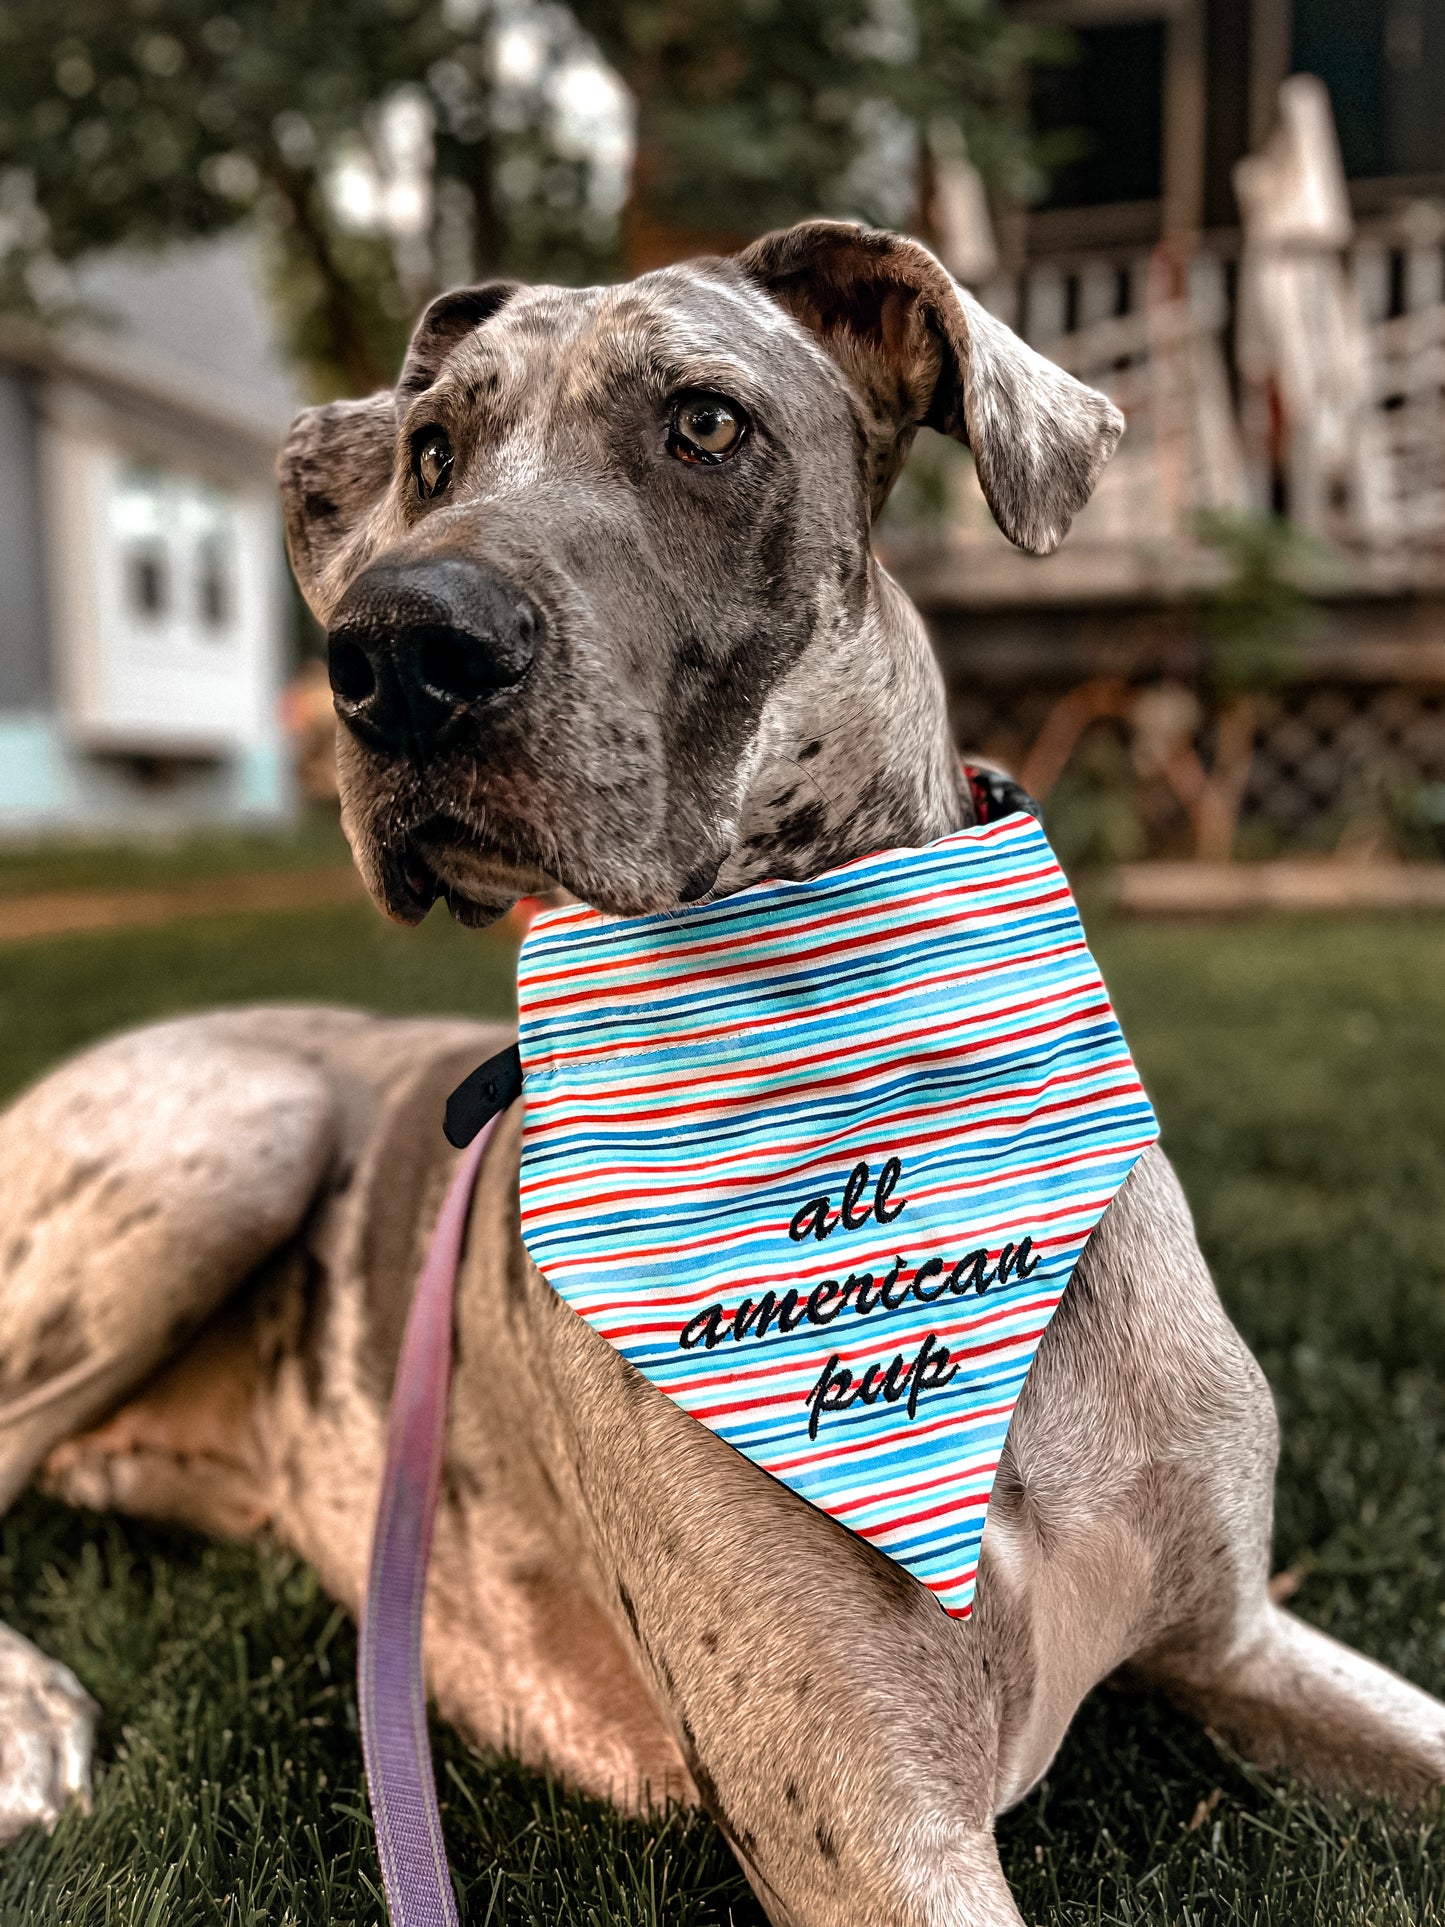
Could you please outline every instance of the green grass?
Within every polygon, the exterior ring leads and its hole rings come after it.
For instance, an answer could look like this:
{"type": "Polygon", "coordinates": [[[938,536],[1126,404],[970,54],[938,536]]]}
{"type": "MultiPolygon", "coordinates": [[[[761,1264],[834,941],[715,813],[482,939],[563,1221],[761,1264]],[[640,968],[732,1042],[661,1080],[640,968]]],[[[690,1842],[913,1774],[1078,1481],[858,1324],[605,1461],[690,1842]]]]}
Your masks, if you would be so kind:
{"type": "Polygon", "coordinates": [[[472,1013],[486,1018],[510,1014],[513,1008],[511,947],[502,933],[467,933],[435,912],[418,931],[390,925],[366,902],[309,911],[228,916],[0,949],[0,1103],[60,1057],[122,1026],[208,1005],[259,1000],[322,1000],[396,1012],[472,1013]]]}
{"type": "Polygon", "coordinates": [[[71,888],[163,887],[219,876],[297,870],[330,865],[344,866],[351,860],[334,811],[320,807],[308,810],[286,830],[215,830],[156,837],[144,842],[45,837],[0,847],[0,897],[71,888]]]}
{"type": "MultiPolygon", "coordinates": [[[[1176,927],[1098,926],[1094,938],[1231,1310],[1266,1365],[1285,1422],[1276,1558],[1307,1570],[1296,1604],[1309,1618],[1445,1695],[1445,922],[1378,919],[1176,927]]],[[[381,1921],[356,1740],[353,1634],[302,1567],[279,1549],[204,1544],[184,1535],[73,1514],[29,1497],[0,1526],[0,1614],[73,1666],[105,1707],[96,1811],[0,1854],[0,1925],[124,1927],[381,1921]]],[[[1042,1923],[1439,1923],[1445,1920],[1445,1826],[1438,1812],[1410,1819],[1318,1801],[1223,1757],[1197,1728],[1145,1698],[1104,1690],[1085,1706],[1046,1784],[999,1827],[1004,1859],[1027,1919],[1042,1923]]],[[[399,1010],[500,1010],[509,997],[505,946],[429,923],[418,933],[393,931],[363,907],[109,935],[0,953],[0,1080],[8,1091],[74,1046],[121,1023],[176,1008],[249,997],[328,996],[399,1010]]],[[[449,1840],[471,1923],[757,1922],[757,1911],[710,1824],[678,1815],[653,1827],[623,1821],[437,1734],[449,1840]]]]}

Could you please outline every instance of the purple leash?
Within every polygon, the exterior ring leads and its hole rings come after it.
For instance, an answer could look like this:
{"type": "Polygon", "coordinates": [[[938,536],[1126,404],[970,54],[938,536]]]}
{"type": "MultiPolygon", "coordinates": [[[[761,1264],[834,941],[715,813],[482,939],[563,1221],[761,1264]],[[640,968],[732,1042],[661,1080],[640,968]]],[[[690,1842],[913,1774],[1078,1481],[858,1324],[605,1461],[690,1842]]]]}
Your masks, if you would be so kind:
{"type": "MultiPolygon", "coordinates": [[[[422,1650],[423,1607],[435,1509],[445,1451],[456,1281],[473,1193],[485,1151],[501,1115],[522,1091],[522,1067],[515,1044],[483,1063],[452,1093],[446,1105],[445,1135],[454,1148],[465,1150],[445,1196],[409,1310],[391,1398],[386,1453],[358,1648],[358,1689],[363,1750],[386,1901],[393,1927],[459,1927],[439,1815],[427,1725],[422,1650]]],[[[1022,807],[1039,814],[1024,793],[1000,773],[963,764],[979,822],[992,821],[1022,807]]]]}
{"type": "Polygon", "coordinates": [[[359,1644],[358,1685],[362,1742],[385,1895],[393,1927],[459,1927],[442,1834],[427,1726],[422,1651],[422,1618],[435,1508],[445,1450],[456,1281],[471,1202],[481,1162],[500,1115],[496,1111],[478,1126],[447,1190],[408,1314],[391,1400],[386,1453],[359,1644]]]}

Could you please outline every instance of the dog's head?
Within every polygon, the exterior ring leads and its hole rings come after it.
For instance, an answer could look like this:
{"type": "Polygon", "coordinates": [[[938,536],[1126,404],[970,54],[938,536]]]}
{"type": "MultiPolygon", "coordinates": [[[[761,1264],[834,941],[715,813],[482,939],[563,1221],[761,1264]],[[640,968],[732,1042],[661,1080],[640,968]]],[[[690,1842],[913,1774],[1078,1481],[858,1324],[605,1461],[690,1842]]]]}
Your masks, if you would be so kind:
{"type": "Polygon", "coordinates": [[[770,875],[804,875],[879,843],[927,840],[960,820],[935,672],[918,619],[870,555],[870,527],[921,425],[967,440],[996,520],[1017,544],[1042,555],[1060,542],[1123,429],[1113,405],[1035,354],[961,290],[920,244],[848,224],[817,221],[763,239],[738,256],[665,269],[618,288],[571,290],[497,283],[439,297],[420,320],[395,391],[305,411],[293,426],[280,466],[290,556],[304,594],[329,632],[344,818],[364,878],[390,915],[415,922],[441,893],[462,921],[487,923],[522,894],[557,882],[598,907],[626,915],[665,908],[770,875]]]}

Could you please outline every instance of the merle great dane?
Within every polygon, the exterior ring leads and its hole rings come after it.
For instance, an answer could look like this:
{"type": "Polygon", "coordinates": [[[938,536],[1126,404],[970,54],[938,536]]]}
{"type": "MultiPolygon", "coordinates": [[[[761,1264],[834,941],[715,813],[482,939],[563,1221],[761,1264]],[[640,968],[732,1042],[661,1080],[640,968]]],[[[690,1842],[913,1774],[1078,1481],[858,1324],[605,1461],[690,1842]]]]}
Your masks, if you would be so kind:
{"type": "MultiPolygon", "coordinates": [[[[969,298],[921,245],[849,225],[817,222],[613,289],[487,285],[439,298],[420,320],[395,391],[304,412],[280,460],[291,556],[303,591],[330,633],[346,829],[369,889],[392,918],[417,922],[440,896],[463,923],[486,925],[524,893],[560,886],[608,912],[633,915],[725,894],[764,877],[804,878],[878,847],[921,844],[972,821],[921,619],[870,552],[870,527],[921,425],[966,440],[1003,532],[1040,554],[1059,543],[1121,433],[1115,408],[1027,348],[969,298]]],[[[1094,1233],[1019,1400],[988,1512],[974,1614],[950,1620],[915,1580],[750,1464],[646,1383],[549,1289],[519,1242],[515,1107],[483,1164],[459,1288],[453,1408],[427,1618],[429,1688],[459,1728],[624,1804],[677,1794],[712,1810],[772,1920],[798,1927],[1018,1921],[993,1843],[993,1820],[1043,1775],[1083,1694],[1126,1665],[1264,1765],[1411,1802],[1445,1780],[1445,1706],[1272,1605],[1266,1589],[1277,1424],[1262,1376],[1223,1312],[1166,1157],[1146,1152],[1094,1233]]],[[[49,1076],[0,1121],[0,1506],[35,1476],[73,1500],[235,1533],[270,1526],[353,1611],[360,1602],[390,1386],[412,1277],[453,1160],[439,1130],[444,1095],[506,1035],[473,1022],[397,1021],[331,1009],[249,1009],[189,1018],[117,1038],[49,1076]]],[[[0,1836],[53,1813],[85,1784],[90,1706],[70,1675],[0,1627],[0,1836]]]]}

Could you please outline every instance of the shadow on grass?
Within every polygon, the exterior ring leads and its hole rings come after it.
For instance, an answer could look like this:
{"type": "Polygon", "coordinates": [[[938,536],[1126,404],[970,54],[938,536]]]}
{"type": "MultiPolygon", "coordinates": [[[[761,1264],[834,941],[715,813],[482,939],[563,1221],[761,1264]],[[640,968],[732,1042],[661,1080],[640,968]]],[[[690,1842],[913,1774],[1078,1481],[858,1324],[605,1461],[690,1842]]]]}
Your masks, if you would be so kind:
{"type": "MultiPolygon", "coordinates": [[[[384,1921],[361,1765],[354,1677],[356,1642],[351,1622],[323,1596],[311,1571],[279,1547],[206,1543],[187,1534],[68,1511],[30,1493],[0,1527],[0,1616],[72,1666],[104,1707],[94,1813],[68,1815],[51,1839],[35,1831],[0,1857],[0,1919],[9,1927],[95,1927],[115,1921],[156,1927],[384,1921]]],[[[672,1810],[649,1825],[565,1793],[510,1761],[474,1757],[448,1728],[434,1731],[443,1815],[467,1922],[642,1926],[760,1920],[726,1846],[706,1819],[672,1810]]]]}

